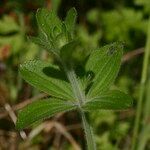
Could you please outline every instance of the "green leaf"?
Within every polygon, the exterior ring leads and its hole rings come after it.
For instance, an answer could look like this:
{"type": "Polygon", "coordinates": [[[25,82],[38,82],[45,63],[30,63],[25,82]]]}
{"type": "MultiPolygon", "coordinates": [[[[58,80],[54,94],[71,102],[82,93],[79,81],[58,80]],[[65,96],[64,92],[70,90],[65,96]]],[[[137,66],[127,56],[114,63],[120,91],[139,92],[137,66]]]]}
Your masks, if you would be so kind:
{"type": "Polygon", "coordinates": [[[50,38],[53,36],[53,30],[55,27],[60,28],[61,28],[61,22],[57,16],[56,12],[52,11],[48,11],[47,9],[38,9],[37,14],[36,12],[36,16],[38,24],[38,25],[43,32],[50,38]]]}
{"type": "Polygon", "coordinates": [[[76,108],[76,106],[71,103],[67,102],[65,102],[59,99],[55,99],[49,98],[50,99],[45,99],[36,101],[28,105],[24,108],[18,113],[18,118],[16,124],[16,128],[20,130],[27,127],[35,122],[46,119],[47,118],[51,117],[57,113],[65,111],[68,111],[76,108]]]}
{"type": "Polygon", "coordinates": [[[20,72],[23,78],[29,83],[33,86],[44,92],[45,92],[55,97],[64,99],[68,100],[72,100],[74,99],[70,84],[65,80],[67,80],[65,74],[64,76],[64,72],[60,71],[58,67],[43,61],[38,60],[34,60],[32,61],[28,61],[20,66],[20,72]]]}
{"type": "Polygon", "coordinates": [[[57,32],[57,28],[56,31],[54,27],[54,31],[55,39],[53,42],[56,44],[54,45],[58,45],[57,46],[60,51],[61,47],[62,47],[69,42],[68,39],[68,35],[66,26],[63,21],[61,27],[62,32],[61,33],[57,32]]]}
{"type": "Polygon", "coordinates": [[[62,23],[60,19],[58,17],[55,11],[51,10],[52,11],[48,11],[47,9],[38,9],[37,14],[36,12],[36,17],[39,29],[39,36],[37,37],[32,37],[30,38],[34,43],[39,45],[43,48],[47,50],[52,53],[57,55],[56,52],[58,49],[57,41],[56,39],[58,35],[62,34],[62,23]]]}
{"type": "Polygon", "coordinates": [[[87,111],[93,111],[102,109],[109,110],[122,110],[130,108],[132,105],[133,100],[132,99],[130,96],[120,91],[114,90],[108,92],[107,93],[96,97],[87,102],[86,103],[83,107],[84,110],[87,111]]]}
{"type": "Polygon", "coordinates": [[[60,54],[63,60],[69,62],[74,61],[72,60],[73,58],[73,53],[75,52],[77,44],[78,44],[78,42],[74,40],[75,41],[72,41],[69,43],[63,46],[60,51],[60,54]]]}
{"type": "Polygon", "coordinates": [[[54,53],[54,51],[52,50],[54,50],[50,42],[51,41],[48,41],[44,36],[43,38],[39,37],[29,37],[29,40],[38,45],[46,50],[51,51],[54,53]]]}
{"type": "Polygon", "coordinates": [[[71,8],[67,13],[66,20],[65,18],[65,23],[69,33],[73,36],[74,31],[75,27],[75,25],[77,17],[77,12],[75,8],[71,8]]]}
{"type": "Polygon", "coordinates": [[[36,17],[39,29],[39,36],[37,37],[32,37],[30,38],[34,43],[39,45],[43,48],[54,54],[55,56],[59,54],[59,52],[58,51],[66,44],[72,41],[73,37],[73,33],[76,19],[76,11],[73,7],[67,14],[67,16],[64,22],[60,20],[55,11],[55,10],[48,11],[47,9],[38,9],[37,14],[36,12],[36,17]]]}
{"type": "Polygon", "coordinates": [[[114,81],[117,75],[121,64],[121,60],[123,51],[123,47],[121,43],[117,42],[112,44],[111,44],[103,47],[98,50],[93,51],[90,56],[87,62],[86,67],[86,72],[92,72],[94,75],[95,76],[93,80],[92,81],[93,83],[88,93],[89,98],[90,97],[94,97],[97,95],[99,95],[107,90],[114,81]]]}

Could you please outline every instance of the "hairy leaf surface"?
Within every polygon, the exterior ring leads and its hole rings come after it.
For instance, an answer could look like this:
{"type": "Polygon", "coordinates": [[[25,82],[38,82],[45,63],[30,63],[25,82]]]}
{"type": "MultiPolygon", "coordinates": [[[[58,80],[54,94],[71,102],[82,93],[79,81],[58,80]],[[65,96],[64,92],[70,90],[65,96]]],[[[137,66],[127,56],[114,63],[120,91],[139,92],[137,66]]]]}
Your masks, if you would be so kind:
{"type": "Polygon", "coordinates": [[[40,90],[49,94],[52,96],[59,98],[68,100],[72,100],[74,99],[70,84],[68,83],[66,78],[64,74],[64,72],[60,71],[58,67],[42,61],[38,60],[33,60],[35,61],[29,61],[25,63],[20,66],[20,72],[23,78],[29,83],[40,90]]]}
{"type": "Polygon", "coordinates": [[[45,36],[41,37],[40,36],[36,37],[29,37],[30,40],[34,43],[38,45],[46,50],[51,51],[54,55],[55,53],[54,48],[52,46],[51,42],[49,41],[48,40],[45,36]]]}
{"type": "Polygon", "coordinates": [[[38,25],[43,32],[49,37],[51,38],[53,35],[53,31],[56,26],[59,30],[61,27],[61,22],[54,11],[49,11],[46,9],[38,9],[36,16],[38,24],[38,25]]]}
{"type": "Polygon", "coordinates": [[[76,108],[76,106],[71,103],[62,101],[63,100],[50,98],[49,99],[45,99],[36,101],[30,104],[25,107],[18,113],[18,117],[16,125],[16,128],[21,130],[22,129],[27,127],[37,121],[38,121],[51,117],[57,113],[65,111],[68,111],[76,108]]]}
{"type": "Polygon", "coordinates": [[[99,95],[107,90],[114,81],[118,73],[120,67],[122,54],[123,48],[122,44],[118,42],[111,44],[103,47],[98,50],[93,51],[90,56],[87,62],[86,67],[86,71],[89,72],[93,72],[95,77],[94,78],[92,81],[93,83],[90,90],[89,89],[88,96],[90,97],[94,97],[97,95],[99,95]]]}
{"type": "Polygon", "coordinates": [[[92,99],[85,104],[85,106],[83,106],[84,110],[89,111],[93,111],[102,109],[111,110],[122,110],[130,108],[132,105],[132,98],[128,95],[120,91],[116,90],[114,90],[107,92],[107,93],[100,96],[98,96],[92,99]]]}
{"type": "Polygon", "coordinates": [[[75,26],[75,25],[77,17],[77,13],[75,8],[71,8],[68,12],[65,20],[65,23],[69,33],[71,33],[71,35],[72,37],[74,32],[75,26]]]}

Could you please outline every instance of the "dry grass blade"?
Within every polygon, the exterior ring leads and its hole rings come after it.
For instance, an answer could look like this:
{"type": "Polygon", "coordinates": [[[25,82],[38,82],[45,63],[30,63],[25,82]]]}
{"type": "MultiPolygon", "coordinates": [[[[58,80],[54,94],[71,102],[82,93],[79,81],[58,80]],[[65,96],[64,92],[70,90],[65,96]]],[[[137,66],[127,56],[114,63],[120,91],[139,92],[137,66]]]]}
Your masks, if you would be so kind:
{"type": "Polygon", "coordinates": [[[78,145],[76,141],[75,141],[71,135],[63,125],[57,122],[55,122],[55,126],[57,129],[57,131],[58,129],[60,133],[65,136],[72,145],[74,149],[75,150],[81,150],[80,146],[78,145]]]}
{"type": "MultiPolygon", "coordinates": [[[[17,118],[13,110],[9,104],[7,102],[4,106],[10,117],[14,123],[15,125],[17,118]]],[[[25,132],[24,131],[20,131],[20,135],[23,140],[26,140],[27,136],[25,132]]]]}
{"type": "Polygon", "coordinates": [[[31,140],[42,131],[44,130],[44,131],[48,132],[52,131],[50,130],[55,127],[59,132],[60,133],[70,142],[74,149],[75,150],[81,150],[80,146],[78,144],[67,130],[63,125],[58,122],[54,121],[47,121],[49,122],[45,122],[41,124],[35,128],[31,131],[28,137],[29,137],[29,140],[31,140]]]}
{"type": "Polygon", "coordinates": [[[48,130],[50,133],[51,130],[54,126],[54,121],[48,121],[50,122],[45,122],[41,124],[35,128],[31,131],[28,137],[29,137],[29,140],[31,140],[36,136],[42,131],[44,130],[48,130]]]}

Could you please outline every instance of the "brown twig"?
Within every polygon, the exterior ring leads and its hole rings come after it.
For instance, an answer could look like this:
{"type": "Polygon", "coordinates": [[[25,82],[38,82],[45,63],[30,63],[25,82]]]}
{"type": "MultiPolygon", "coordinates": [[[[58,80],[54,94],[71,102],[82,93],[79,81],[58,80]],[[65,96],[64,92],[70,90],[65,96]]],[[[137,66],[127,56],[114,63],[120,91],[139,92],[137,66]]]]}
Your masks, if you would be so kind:
{"type": "Polygon", "coordinates": [[[66,127],[61,124],[57,122],[54,123],[55,129],[56,127],[58,131],[63,135],[64,135],[65,138],[68,139],[68,140],[72,145],[74,149],[75,150],[81,150],[80,146],[79,146],[72,136],[69,132],[68,133],[66,128],[64,128],[66,127]]]}
{"type": "Polygon", "coordinates": [[[144,48],[139,48],[135,50],[129,52],[123,56],[122,63],[126,62],[138,55],[142,54],[143,52],[144,54],[144,48]]]}
{"type": "MultiPolygon", "coordinates": [[[[14,124],[16,123],[17,118],[13,110],[9,104],[7,102],[4,106],[4,107],[8,113],[14,124]]],[[[20,131],[20,135],[24,141],[27,137],[26,134],[24,131],[20,131]]]]}
{"type": "Polygon", "coordinates": [[[73,130],[77,129],[82,128],[82,125],[80,124],[72,124],[74,125],[70,125],[66,127],[69,132],[69,130],[73,130]]]}
{"type": "MultiPolygon", "coordinates": [[[[6,111],[15,125],[17,118],[11,106],[7,103],[5,98],[4,97],[0,95],[0,100],[1,100],[6,111]]],[[[20,131],[20,136],[23,137],[21,138],[25,140],[27,137],[25,132],[24,131],[20,131]]]]}
{"type": "Polygon", "coordinates": [[[60,142],[61,144],[61,140],[62,134],[57,130],[55,130],[55,136],[53,142],[53,144],[56,150],[57,150],[61,149],[59,147],[61,146],[60,142]]]}

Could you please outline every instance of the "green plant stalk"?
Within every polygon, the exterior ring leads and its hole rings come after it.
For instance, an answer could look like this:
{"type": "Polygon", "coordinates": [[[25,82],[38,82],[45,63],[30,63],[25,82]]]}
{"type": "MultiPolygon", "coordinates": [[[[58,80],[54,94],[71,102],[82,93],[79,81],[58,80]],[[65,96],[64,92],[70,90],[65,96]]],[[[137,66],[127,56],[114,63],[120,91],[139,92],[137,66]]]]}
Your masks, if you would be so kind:
{"type": "Polygon", "coordinates": [[[87,120],[87,118],[85,112],[82,111],[81,105],[84,104],[85,100],[85,94],[81,91],[80,86],[77,79],[76,75],[73,69],[70,70],[66,69],[65,69],[70,83],[71,83],[73,91],[74,91],[75,96],[79,101],[78,100],[79,108],[79,112],[82,118],[82,122],[84,130],[87,143],[87,146],[88,150],[96,150],[96,145],[94,139],[93,132],[91,127],[87,120]]]}
{"type": "Polygon", "coordinates": [[[146,125],[145,125],[140,135],[140,139],[137,147],[137,150],[145,150],[146,143],[147,143],[150,137],[150,125],[148,124],[146,125]]]}
{"type": "Polygon", "coordinates": [[[78,103],[80,107],[82,104],[84,104],[85,98],[85,96],[82,92],[78,83],[76,75],[73,69],[67,70],[69,69],[65,69],[70,83],[71,83],[72,88],[75,96],[78,101],[79,99],[78,103]]]}
{"type": "MultiPolygon", "coordinates": [[[[150,108],[149,110],[150,104],[150,75],[149,73],[149,78],[147,84],[146,88],[147,86],[146,91],[146,97],[145,108],[144,106],[145,110],[144,108],[143,121],[143,128],[146,124],[147,125],[148,120],[150,116],[150,108]]],[[[150,68],[149,67],[149,69],[150,69],[150,68]]]]}
{"type": "Polygon", "coordinates": [[[134,127],[132,142],[132,146],[131,149],[133,150],[137,149],[136,148],[138,137],[138,133],[140,125],[140,122],[142,111],[143,102],[145,90],[145,84],[147,79],[148,69],[149,62],[150,48],[150,18],[149,20],[148,27],[147,40],[145,50],[144,57],[143,66],[141,78],[140,87],[139,99],[138,101],[136,115],[134,127]]]}
{"type": "Polygon", "coordinates": [[[144,110],[143,115],[142,130],[140,134],[140,139],[138,143],[138,150],[144,150],[147,142],[150,137],[150,125],[148,124],[148,120],[150,116],[150,109],[149,111],[150,103],[150,91],[149,93],[150,89],[150,75],[149,77],[146,88],[146,100],[144,106],[145,109],[144,110]]]}
{"type": "Polygon", "coordinates": [[[80,113],[81,114],[83,126],[84,130],[87,143],[88,150],[96,150],[96,145],[94,141],[93,130],[88,121],[86,115],[82,110],[80,113]]]}

